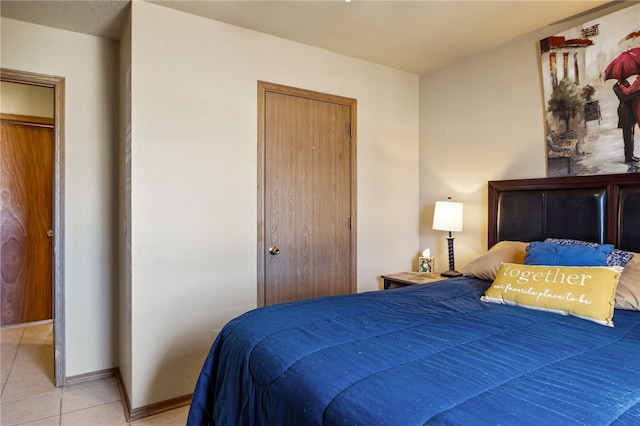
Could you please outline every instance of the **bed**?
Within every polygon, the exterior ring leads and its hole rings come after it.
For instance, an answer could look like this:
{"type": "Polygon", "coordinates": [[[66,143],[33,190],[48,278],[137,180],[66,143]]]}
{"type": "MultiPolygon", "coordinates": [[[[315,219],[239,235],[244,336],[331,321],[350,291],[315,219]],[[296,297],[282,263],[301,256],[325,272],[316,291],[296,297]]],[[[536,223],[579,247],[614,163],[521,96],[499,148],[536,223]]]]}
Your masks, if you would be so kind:
{"type": "MultiPolygon", "coordinates": [[[[423,425],[427,424],[492,425],[635,425],[640,424],[640,256],[640,212],[640,177],[628,174],[519,180],[489,182],[488,252],[464,267],[465,277],[397,289],[315,299],[255,309],[230,321],[215,339],[197,382],[188,419],[188,425],[423,425]],[[572,268],[613,277],[614,284],[597,286],[596,291],[610,292],[608,324],[581,312],[548,310],[495,302],[489,298],[508,269],[551,268],[545,264],[522,265],[522,257],[532,258],[536,247],[574,255],[590,249],[610,261],[614,252],[627,256],[624,266],[554,266],[557,271],[572,268]],[[546,238],[561,239],[546,244],[546,238]]],[[[581,285],[567,281],[573,291],[581,285]]]]}

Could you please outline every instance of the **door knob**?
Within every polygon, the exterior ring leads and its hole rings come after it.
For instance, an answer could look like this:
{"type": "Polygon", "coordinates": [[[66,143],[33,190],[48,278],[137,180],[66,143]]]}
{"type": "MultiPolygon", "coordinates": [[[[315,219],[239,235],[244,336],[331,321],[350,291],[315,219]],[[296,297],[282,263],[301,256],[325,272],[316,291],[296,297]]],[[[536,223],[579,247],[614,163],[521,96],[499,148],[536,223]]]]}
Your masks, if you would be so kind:
{"type": "Polygon", "coordinates": [[[53,230],[48,230],[46,234],[47,234],[48,237],[53,237],[54,235],[54,234],[53,230]]]}
{"type": "Polygon", "coordinates": [[[276,255],[280,254],[280,250],[276,245],[272,245],[268,250],[271,255],[276,255]]]}

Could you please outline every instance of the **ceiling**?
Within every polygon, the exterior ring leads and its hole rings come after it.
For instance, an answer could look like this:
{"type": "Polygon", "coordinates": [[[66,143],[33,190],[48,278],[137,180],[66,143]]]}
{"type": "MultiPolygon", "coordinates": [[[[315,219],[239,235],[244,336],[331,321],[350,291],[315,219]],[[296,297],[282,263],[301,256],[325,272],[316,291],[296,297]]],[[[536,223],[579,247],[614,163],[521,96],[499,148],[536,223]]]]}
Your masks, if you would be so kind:
{"type": "MultiPolygon", "coordinates": [[[[269,34],[353,57],[418,74],[424,74],[453,63],[462,58],[491,49],[507,41],[552,24],[562,22],[616,3],[611,1],[504,1],[466,1],[458,0],[436,1],[375,1],[353,0],[348,4],[343,0],[320,1],[308,0],[294,1],[134,0],[144,1],[269,34]]],[[[117,40],[130,2],[122,0],[46,0],[0,0],[0,16],[117,40]]]]}

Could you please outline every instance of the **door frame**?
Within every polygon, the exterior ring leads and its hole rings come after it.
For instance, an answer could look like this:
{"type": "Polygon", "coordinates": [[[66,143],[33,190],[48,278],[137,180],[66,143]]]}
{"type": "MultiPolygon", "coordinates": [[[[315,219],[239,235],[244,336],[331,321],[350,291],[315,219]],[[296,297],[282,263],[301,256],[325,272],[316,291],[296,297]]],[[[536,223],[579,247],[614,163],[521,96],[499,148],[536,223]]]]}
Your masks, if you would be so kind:
{"type": "Polygon", "coordinates": [[[333,103],[350,107],[351,117],[351,152],[350,167],[351,171],[350,182],[351,201],[350,205],[351,217],[351,241],[350,280],[352,292],[357,291],[357,217],[356,213],[357,177],[356,167],[357,163],[357,101],[354,99],[262,81],[257,81],[258,90],[257,99],[258,103],[257,132],[257,178],[257,208],[258,212],[257,231],[257,307],[265,306],[265,280],[266,273],[265,269],[266,245],[265,237],[266,233],[265,227],[265,151],[266,147],[265,136],[266,93],[270,92],[333,103]]]}
{"type": "Polygon", "coordinates": [[[52,88],[54,92],[54,132],[53,209],[53,302],[53,336],[54,380],[57,387],[64,387],[66,375],[65,350],[65,332],[64,303],[65,299],[64,284],[64,121],[64,108],[65,78],[57,76],[0,68],[0,81],[52,88]]]}

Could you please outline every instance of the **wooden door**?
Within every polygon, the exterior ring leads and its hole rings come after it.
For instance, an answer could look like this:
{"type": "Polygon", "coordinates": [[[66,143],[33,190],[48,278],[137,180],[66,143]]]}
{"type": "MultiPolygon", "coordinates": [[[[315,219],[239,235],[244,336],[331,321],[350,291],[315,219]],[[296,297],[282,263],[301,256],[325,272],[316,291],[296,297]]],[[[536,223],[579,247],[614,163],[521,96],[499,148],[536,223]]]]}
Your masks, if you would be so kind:
{"type": "Polygon", "coordinates": [[[263,95],[264,108],[262,125],[264,133],[263,184],[264,227],[261,233],[264,237],[261,254],[264,267],[264,304],[268,305],[329,295],[347,294],[355,291],[355,231],[354,227],[355,199],[355,153],[352,128],[355,111],[355,101],[296,89],[290,91],[278,86],[265,91],[263,95]]]}
{"type": "Polygon", "coordinates": [[[53,200],[53,162],[54,136],[52,124],[35,123],[27,117],[25,121],[7,120],[3,117],[1,127],[1,144],[0,148],[1,166],[0,184],[1,204],[0,220],[1,304],[1,325],[5,325],[52,319],[52,238],[48,234],[53,228],[52,216],[53,200]]]}

